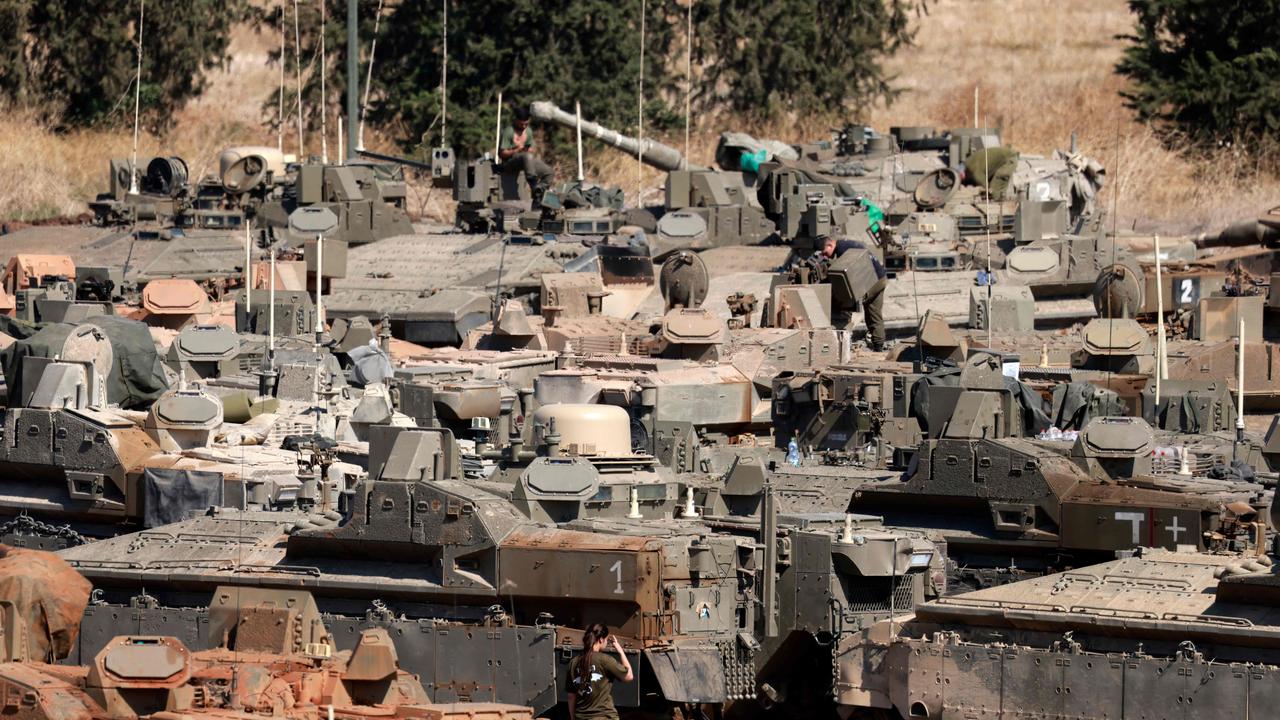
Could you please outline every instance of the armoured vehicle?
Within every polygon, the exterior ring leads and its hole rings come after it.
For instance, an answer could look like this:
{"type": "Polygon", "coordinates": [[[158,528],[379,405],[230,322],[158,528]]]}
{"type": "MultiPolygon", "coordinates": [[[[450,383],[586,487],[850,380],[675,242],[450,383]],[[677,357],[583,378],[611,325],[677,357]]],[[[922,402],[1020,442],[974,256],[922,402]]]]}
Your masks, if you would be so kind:
{"type": "MultiPolygon", "coordinates": [[[[659,260],[683,248],[714,254],[708,307],[726,316],[731,312],[719,298],[753,296],[762,304],[773,296],[774,273],[808,257],[818,238],[831,234],[863,240],[898,277],[885,291],[884,316],[890,333],[911,329],[926,310],[942,311],[952,324],[965,324],[976,270],[987,265],[972,259],[992,246],[993,270],[1003,266],[1005,252],[1037,242],[1048,245],[1044,252],[1066,253],[1060,264],[1071,273],[1049,272],[1039,264],[1035,297],[1044,304],[1035,317],[1042,324],[1060,324],[1093,316],[1088,298],[1099,271],[1113,258],[1105,243],[1092,237],[1100,234],[1092,199],[1101,183],[1102,169],[1086,159],[1015,157],[1018,199],[977,203],[983,188],[960,187],[958,177],[944,161],[949,151],[873,152],[875,165],[884,164],[885,172],[831,174],[832,148],[793,147],[726,132],[717,151],[718,168],[691,167],[676,149],[648,140],[642,142],[583,120],[583,132],[669,173],[663,207],[651,209],[657,224],[645,238],[659,260]],[[918,204],[885,214],[880,208],[899,196],[918,204]],[[998,206],[1008,219],[999,221],[988,236],[984,219],[998,206]],[[956,181],[941,194],[924,191],[943,176],[956,181]],[[747,251],[728,247],[761,245],[747,251]]],[[[574,130],[579,120],[547,102],[532,105],[533,116],[574,130]]],[[[957,132],[955,152],[999,141],[993,133],[969,135],[957,132]]]]}
{"type": "Polygon", "coordinates": [[[598,277],[604,291],[615,291],[603,304],[603,313],[628,318],[636,309],[637,300],[613,303],[638,295],[641,299],[654,288],[654,268],[646,248],[623,241],[589,246],[580,242],[544,242],[542,238],[493,235],[481,236],[437,226],[419,234],[400,236],[350,250],[344,277],[335,277],[325,298],[330,318],[389,315],[395,337],[426,346],[457,346],[475,328],[492,320],[507,299],[516,299],[536,311],[542,292],[542,275],[569,271],[598,277]]]}
{"type": "Polygon", "coordinates": [[[22,367],[24,380],[31,385],[29,399],[4,411],[4,446],[0,458],[5,471],[0,513],[19,516],[3,525],[5,542],[56,547],[114,534],[122,524],[156,527],[212,506],[278,508],[295,506],[302,500],[305,471],[298,454],[277,448],[213,445],[215,433],[225,433],[223,403],[204,389],[182,386],[159,393],[144,411],[123,411],[107,402],[107,382],[93,360],[49,360],[32,355],[22,367]]]}
{"type": "MultiPolygon", "coordinates": [[[[337,500],[318,494],[318,458],[324,458],[332,477],[343,477],[367,456],[362,432],[371,422],[410,423],[411,419],[393,412],[380,380],[391,373],[383,351],[362,343],[360,336],[373,338],[369,324],[336,322],[332,349],[292,335],[269,339],[238,335],[227,326],[192,324],[174,335],[163,360],[144,323],[106,314],[79,324],[51,323],[24,329],[32,334],[16,340],[3,352],[7,397],[2,429],[0,514],[17,517],[3,523],[5,542],[49,548],[115,534],[123,527],[156,527],[211,507],[333,510],[337,500]],[[274,363],[265,365],[269,345],[274,363]]],[[[281,319],[311,309],[304,295],[277,298],[281,319]]]]}
{"type": "Polygon", "coordinates": [[[388,718],[484,718],[520,720],[533,717],[529,708],[491,704],[434,704],[416,676],[399,669],[394,643],[385,629],[365,629],[341,651],[308,593],[300,591],[259,591],[224,588],[215,591],[202,635],[189,644],[174,636],[137,634],[100,638],[99,631],[122,629],[98,623],[90,607],[90,585],[56,556],[29,550],[0,548],[0,583],[5,589],[3,635],[6,640],[0,654],[0,682],[16,699],[7,715],[34,720],[125,720],[266,715],[294,720],[366,717],[371,713],[388,718]]]}
{"type": "Polygon", "coordinates": [[[331,208],[339,218],[339,226],[331,240],[355,245],[413,232],[405,207],[405,185],[399,168],[365,163],[334,165],[294,161],[273,148],[231,147],[219,155],[217,174],[198,180],[190,178],[187,163],[177,156],[142,159],[136,171],[129,159],[110,160],[110,188],[90,204],[95,222],[84,225],[53,225],[27,228],[0,237],[0,251],[10,255],[45,252],[51,246],[71,256],[81,275],[67,278],[76,288],[99,287],[108,279],[113,285],[110,300],[133,294],[151,280],[177,277],[195,280],[219,297],[228,286],[238,284],[244,273],[247,240],[254,257],[261,256],[263,248],[283,241],[300,246],[306,238],[295,236],[288,224],[289,213],[302,206],[331,208]],[[249,225],[258,232],[250,239],[249,225]]]}
{"type": "Polygon", "coordinates": [[[987,129],[958,129],[939,133],[932,128],[895,128],[892,138],[880,136],[866,128],[845,128],[833,141],[791,145],[730,132],[722,135],[716,150],[717,169],[690,165],[677,150],[650,140],[640,141],[563,111],[544,101],[530,106],[535,118],[582,132],[668,173],[663,207],[656,210],[655,257],[683,247],[700,250],[730,244],[757,244],[773,235],[801,249],[811,248],[815,239],[829,233],[876,240],[892,269],[931,271],[966,269],[984,249],[968,246],[979,238],[990,239],[1000,248],[1042,237],[1096,231],[1101,213],[1094,203],[1105,172],[1099,163],[1073,151],[1048,158],[1019,154],[1001,146],[998,132],[987,129]],[[998,154],[1007,167],[998,198],[973,172],[965,175],[965,162],[976,166],[986,153],[998,154]]]}
{"type": "Polygon", "coordinates": [[[1139,546],[1174,548],[1184,544],[1207,550],[1255,542],[1243,529],[1257,517],[1266,522],[1272,509],[1269,491],[1230,473],[1217,480],[1205,472],[1209,465],[1229,466],[1238,457],[1217,455],[1207,436],[1192,450],[1186,436],[1157,435],[1141,417],[1106,417],[1107,405],[1076,431],[1063,435],[1043,412],[1041,398],[1024,385],[1003,375],[1000,358],[982,352],[963,360],[959,368],[919,376],[900,364],[895,374],[873,369],[828,370],[815,379],[781,376],[773,393],[777,443],[785,446],[793,437],[801,448],[812,448],[813,462],[877,468],[906,467],[901,477],[873,478],[850,490],[849,510],[883,515],[891,524],[938,530],[947,541],[954,585],[986,585],[1062,567],[1079,567],[1139,546]]]}
{"type": "Polygon", "coordinates": [[[1275,637],[1276,575],[1269,557],[1251,554],[1214,554],[1151,550],[1102,564],[927,603],[912,613],[838,640],[841,673],[837,692],[839,704],[853,714],[874,708],[905,718],[1012,717],[1206,717],[1259,718],[1272,716],[1280,663],[1275,637]]]}
{"type": "Polygon", "coordinates": [[[444,429],[372,427],[368,476],[341,494],[339,522],[299,514],[226,511],[63,551],[62,556],[94,583],[106,605],[92,607],[90,615],[130,613],[144,630],[187,637],[208,617],[207,596],[221,586],[255,591],[310,591],[335,638],[352,638],[359,627],[388,627],[404,669],[419,674],[438,702],[444,696],[528,705],[540,713],[564,698],[560,679],[580,643],[579,628],[597,619],[612,626],[640,671],[636,681],[614,687],[619,707],[667,711],[672,703],[764,703],[802,709],[828,707],[832,672],[827,641],[841,630],[863,626],[924,599],[932,589],[941,551],[923,535],[884,528],[876,519],[833,513],[781,513],[768,482],[744,491],[756,498],[754,514],[715,513],[708,518],[649,457],[632,453],[626,413],[614,407],[546,405],[531,418],[533,442],[508,444],[498,473],[483,483],[464,480],[458,446],[444,429]],[[142,585],[150,597],[135,598],[142,585]]]}

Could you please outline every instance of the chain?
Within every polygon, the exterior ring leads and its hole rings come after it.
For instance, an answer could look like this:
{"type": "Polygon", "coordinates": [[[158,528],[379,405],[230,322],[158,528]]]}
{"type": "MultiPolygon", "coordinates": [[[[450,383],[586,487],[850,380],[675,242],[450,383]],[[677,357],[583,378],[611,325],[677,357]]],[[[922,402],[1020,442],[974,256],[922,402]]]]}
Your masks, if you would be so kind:
{"type": "Polygon", "coordinates": [[[89,540],[66,524],[57,526],[37,520],[28,515],[22,514],[7,522],[0,525],[0,536],[13,535],[58,538],[66,541],[68,547],[89,544],[89,540]]]}

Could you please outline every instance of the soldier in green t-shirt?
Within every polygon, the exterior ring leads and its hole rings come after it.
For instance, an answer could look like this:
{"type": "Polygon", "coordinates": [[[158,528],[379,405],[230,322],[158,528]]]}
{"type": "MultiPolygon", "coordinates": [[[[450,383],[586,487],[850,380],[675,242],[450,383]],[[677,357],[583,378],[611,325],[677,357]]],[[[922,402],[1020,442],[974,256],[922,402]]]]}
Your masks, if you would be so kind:
{"type": "Polygon", "coordinates": [[[499,157],[502,173],[524,172],[534,194],[535,204],[554,179],[554,170],[536,154],[529,110],[525,107],[515,108],[513,122],[502,130],[499,146],[499,157]]]}
{"type": "Polygon", "coordinates": [[[569,720],[618,720],[619,716],[613,702],[612,689],[613,681],[630,682],[635,678],[632,668],[616,637],[611,637],[607,627],[601,623],[594,623],[584,633],[582,654],[571,662],[568,681],[569,711],[569,720]],[[618,656],[618,660],[603,652],[609,644],[618,656]]]}
{"type": "Polygon", "coordinates": [[[1003,200],[1007,194],[1012,177],[1017,168],[1020,154],[1011,147],[1000,146],[992,148],[975,150],[963,161],[964,171],[964,184],[975,185],[986,189],[992,200],[1003,200]]]}

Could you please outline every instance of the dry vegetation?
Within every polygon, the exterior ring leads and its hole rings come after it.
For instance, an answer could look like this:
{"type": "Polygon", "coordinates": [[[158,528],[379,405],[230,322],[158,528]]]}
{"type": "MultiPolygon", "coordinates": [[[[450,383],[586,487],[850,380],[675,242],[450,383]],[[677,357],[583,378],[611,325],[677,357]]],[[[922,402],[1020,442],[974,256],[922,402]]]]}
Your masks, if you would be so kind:
{"type": "MultiPolygon", "coordinates": [[[[971,125],[974,89],[978,89],[980,122],[1002,128],[1006,139],[1023,151],[1045,153],[1068,146],[1071,132],[1077,132],[1080,149],[1108,166],[1108,203],[1115,202],[1120,225],[1169,233],[1201,231],[1262,211],[1280,195],[1280,180],[1258,172],[1256,159],[1229,149],[1218,151],[1212,162],[1193,163],[1163,148],[1150,129],[1135,122],[1117,94],[1124,83],[1111,72],[1123,46],[1115,36],[1125,32],[1131,22],[1124,0],[931,0],[928,14],[920,17],[916,46],[901,53],[889,65],[904,93],[892,106],[869,108],[861,119],[883,130],[892,125],[971,125]]],[[[77,214],[104,183],[107,158],[128,155],[132,138],[128,128],[54,134],[40,127],[27,112],[0,116],[0,217],[24,219],[77,214]]],[[[174,153],[188,159],[194,176],[212,170],[218,149],[233,143],[276,144],[275,130],[263,124],[260,102],[276,88],[278,67],[266,63],[276,38],[241,29],[232,40],[232,65],[212,78],[210,92],[183,110],[168,138],[143,137],[139,154],[174,153]]],[[[587,174],[621,186],[633,197],[638,183],[636,164],[613,150],[590,147],[587,174]]],[[[801,118],[766,126],[736,127],[763,136],[797,140],[822,136],[835,121],[831,118],[801,118]]],[[[709,163],[720,130],[737,125],[732,118],[695,118],[690,153],[695,162],[709,163]]],[[[423,217],[445,218],[450,211],[445,193],[423,185],[412,190],[412,210],[423,217]]],[[[646,201],[659,199],[662,174],[646,167],[643,177],[646,201]]],[[[367,137],[367,145],[390,147],[385,138],[367,137]]],[[[308,137],[310,152],[319,152],[319,138],[308,137]]],[[[297,147],[292,132],[285,137],[286,151],[297,147]]],[[[682,148],[682,132],[666,140],[682,148]]],[[[336,138],[336,123],[331,122],[330,136],[336,138]]],[[[561,175],[573,173],[567,162],[561,175]]]]}

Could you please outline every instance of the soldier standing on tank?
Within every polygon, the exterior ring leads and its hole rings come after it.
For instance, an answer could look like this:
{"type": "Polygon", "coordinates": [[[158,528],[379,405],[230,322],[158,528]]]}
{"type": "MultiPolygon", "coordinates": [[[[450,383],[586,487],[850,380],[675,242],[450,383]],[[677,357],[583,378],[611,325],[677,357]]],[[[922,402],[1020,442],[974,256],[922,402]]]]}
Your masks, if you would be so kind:
{"type": "Polygon", "coordinates": [[[506,126],[502,132],[499,147],[499,157],[502,173],[524,173],[533,191],[535,204],[539,201],[543,193],[550,185],[554,178],[554,170],[537,155],[529,110],[525,107],[519,107],[514,110],[514,118],[512,124],[506,126]]]}
{"type": "MultiPolygon", "coordinates": [[[[878,352],[884,350],[886,333],[883,318],[883,298],[887,274],[884,266],[872,251],[869,255],[878,280],[868,292],[861,302],[867,328],[868,344],[871,349],[878,352]]],[[[838,239],[834,236],[827,236],[822,240],[821,251],[827,259],[834,259],[853,249],[868,249],[862,242],[849,239],[838,239]]]]}

